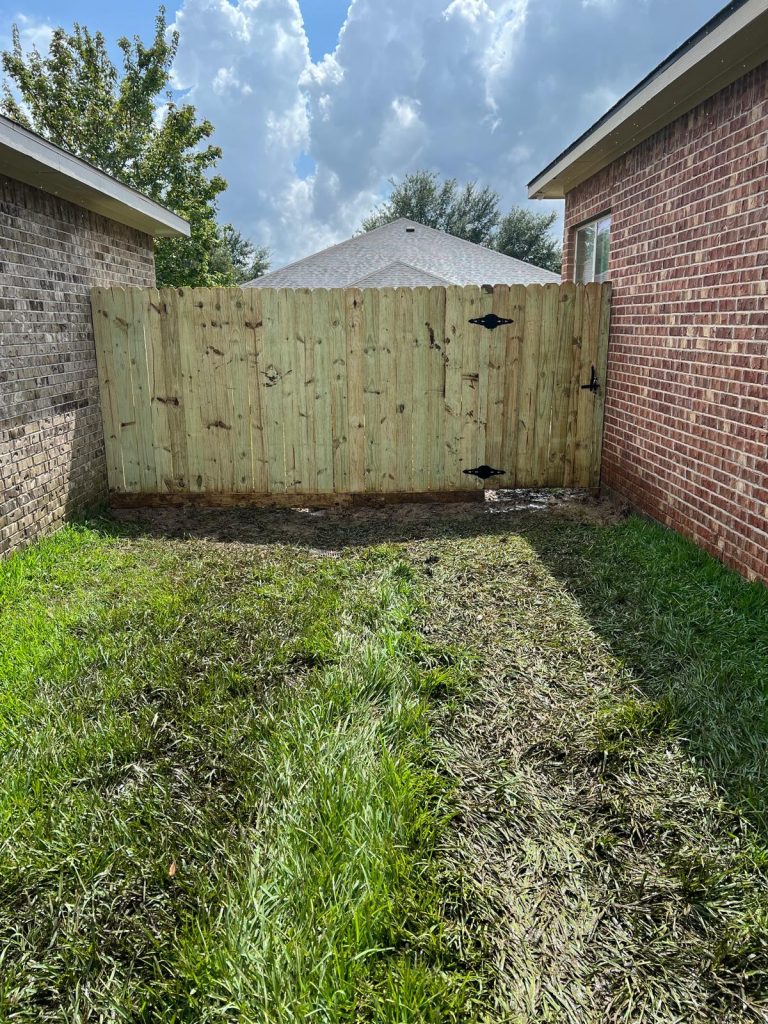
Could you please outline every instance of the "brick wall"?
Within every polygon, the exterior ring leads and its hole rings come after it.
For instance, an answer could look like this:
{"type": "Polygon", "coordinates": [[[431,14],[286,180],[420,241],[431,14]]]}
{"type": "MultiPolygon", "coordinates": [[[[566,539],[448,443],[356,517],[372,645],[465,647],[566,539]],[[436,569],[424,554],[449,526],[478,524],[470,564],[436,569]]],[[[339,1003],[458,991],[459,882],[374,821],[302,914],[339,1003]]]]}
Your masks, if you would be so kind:
{"type": "Polygon", "coordinates": [[[564,279],[572,278],[575,225],[609,209],[612,216],[610,271],[614,294],[606,401],[603,482],[654,517],[695,539],[699,544],[746,575],[768,579],[768,64],[763,65],[675,122],[572,191],[566,201],[564,279]]]}
{"type": "Polygon", "coordinates": [[[106,494],[106,472],[88,289],[96,284],[154,285],[152,239],[148,236],[0,175],[0,508],[0,555],[25,543],[106,494]]]}

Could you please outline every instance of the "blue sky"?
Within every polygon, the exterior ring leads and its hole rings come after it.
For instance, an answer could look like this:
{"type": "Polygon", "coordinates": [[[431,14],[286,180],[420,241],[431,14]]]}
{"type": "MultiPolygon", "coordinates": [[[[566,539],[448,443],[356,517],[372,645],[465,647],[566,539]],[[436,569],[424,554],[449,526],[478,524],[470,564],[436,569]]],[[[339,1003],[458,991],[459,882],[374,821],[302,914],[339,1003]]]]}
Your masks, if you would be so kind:
{"type": "MultiPolygon", "coordinates": [[[[70,24],[76,20],[92,28],[98,28],[110,39],[137,34],[146,37],[151,31],[159,4],[153,0],[133,0],[129,3],[82,0],[75,2],[44,0],[24,0],[23,4],[0,2],[0,25],[7,26],[18,20],[20,13],[35,22],[54,24],[70,24]]],[[[349,6],[349,0],[301,0],[301,8],[312,60],[319,60],[334,49],[349,6]]],[[[170,16],[175,9],[172,0],[166,0],[166,6],[170,16]]]]}
{"type": "MultiPolygon", "coordinates": [[[[213,123],[224,154],[220,169],[230,186],[221,199],[221,215],[258,243],[271,247],[274,267],[353,234],[363,216],[388,193],[388,181],[420,168],[493,186],[506,206],[527,202],[525,184],[578,134],[723,5],[717,0],[348,0],[168,0],[168,16],[181,33],[175,85],[213,123]]],[[[12,21],[20,24],[25,45],[44,42],[52,26],[79,21],[115,40],[121,34],[150,36],[157,4],[146,0],[118,3],[90,0],[0,0],[0,45],[8,43],[12,21]]]]}

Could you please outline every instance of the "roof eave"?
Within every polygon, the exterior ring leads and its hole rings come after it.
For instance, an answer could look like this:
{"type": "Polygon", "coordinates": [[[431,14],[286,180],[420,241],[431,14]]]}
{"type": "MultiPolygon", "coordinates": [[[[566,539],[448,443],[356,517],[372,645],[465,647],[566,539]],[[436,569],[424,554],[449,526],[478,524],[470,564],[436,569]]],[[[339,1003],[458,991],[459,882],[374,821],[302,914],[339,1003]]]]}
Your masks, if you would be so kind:
{"type": "Polygon", "coordinates": [[[684,47],[676,60],[659,68],[615,105],[612,109],[533,180],[528,187],[529,198],[564,198],[569,191],[660,130],[768,59],[768,0],[748,0],[690,47],[684,47]]]}
{"type": "Polygon", "coordinates": [[[50,143],[12,121],[0,117],[0,173],[59,197],[122,224],[156,237],[190,237],[190,226],[183,218],[88,163],[50,143]]]}

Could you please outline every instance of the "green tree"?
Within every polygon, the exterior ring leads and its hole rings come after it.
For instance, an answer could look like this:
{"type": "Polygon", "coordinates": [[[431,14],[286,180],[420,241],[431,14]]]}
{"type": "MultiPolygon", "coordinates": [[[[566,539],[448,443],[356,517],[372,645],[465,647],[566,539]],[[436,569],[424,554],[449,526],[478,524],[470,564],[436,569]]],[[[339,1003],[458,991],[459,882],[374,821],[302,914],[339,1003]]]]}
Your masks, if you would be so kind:
{"type": "Polygon", "coordinates": [[[227,187],[223,177],[211,172],[222,155],[219,147],[206,143],[214,130],[210,121],[199,120],[192,104],[176,105],[168,87],[179,40],[177,32],[168,36],[165,9],[161,7],[155,21],[155,35],[149,47],[138,38],[117,40],[122,57],[120,70],[110,58],[103,35],[76,24],[71,32],[56,28],[45,56],[34,48],[26,54],[22,49],[18,28],[14,25],[12,49],[2,53],[2,66],[7,77],[0,102],[2,112],[58,145],[83,158],[187,219],[191,227],[190,239],[157,239],[155,246],[158,285],[213,285],[223,283],[214,264],[220,243],[216,219],[217,196],[227,187]]]}
{"type": "Polygon", "coordinates": [[[400,184],[392,180],[393,190],[388,200],[362,222],[362,231],[368,231],[404,217],[479,244],[491,246],[500,216],[498,194],[488,187],[479,188],[475,181],[460,187],[456,179],[447,179],[441,182],[437,174],[430,171],[418,171],[404,177],[400,184]]]}
{"type": "Polygon", "coordinates": [[[494,247],[505,254],[557,273],[561,272],[562,262],[562,249],[560,244],[550,233],[552,227],[557,218],[556,212],[534,212],[522,207],[515,207],[501,219],[494,243],[494,247]]]}
{"type": "Polygon", "coordinates": [[[502,217],[500,211],[500,196],[488,186],[480,187],[475,181],[461,186],[456,179],[441,180],[435,172],[421,170],[405,176],[401,182],[391,181],[393,189],[389,199],[369,215],[362,223],[362,231],[368,231],[403,217],[495,249],[505,254],[555,272],[560,272],[562,261],[562,248],[549,232],[558,216],[555,212],[538,213],[518,206],[502,217]]]}
{"type": "Polygon", "coordinates": [[[256,247],[229,223],[219,228],[218,245],[211,262],[212,269],[227,284],[238,285],[262,276],[270,269],[270,253],[267,247],[256,247]]]}

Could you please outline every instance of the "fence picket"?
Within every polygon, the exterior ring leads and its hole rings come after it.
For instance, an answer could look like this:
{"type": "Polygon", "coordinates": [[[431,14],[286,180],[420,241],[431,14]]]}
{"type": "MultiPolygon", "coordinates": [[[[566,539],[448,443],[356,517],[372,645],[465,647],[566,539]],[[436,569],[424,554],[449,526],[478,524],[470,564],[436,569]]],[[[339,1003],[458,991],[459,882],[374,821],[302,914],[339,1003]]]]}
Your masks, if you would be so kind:
{"type": "MultiPolygon", "coordinates": [[[[311,292],[312,314],[312,326],[311,341],[313,352],[314,380],[313,431],[316,489],[319,494],[333,493],[333,465],[334,459],[332,417],[332,384],[331,343],[328,332],[330,315],[329,294],[326,289],[316,289],[311,292]]],[[[260,289],[250,289],[256,293],[260,289]]]]}
{"type": "Polygon", "coordinates": [[[546,454],[543,484],[554,487],[563,486],[565,474],[565,457],[571,384],[572,343],[576,285],[567,283],[559,287],[559,295],[554,352],[552,362],[552,405],[548,453],[546,454]]]}
{"type": "MultiPolygon", "coordinates": [[[[395,319],[396,307],[396,294],[393,288],[381,288],[379,292],[379,323],[378,332],[380,401],[379,406],[380,417],[378,429],[381,438],[378,486],[374,483],[374,490],[385,492],[395,489],[397,485],[397,467],[396,430],[397,416],[395,395],[397,354],[395,349],[396,329],[395,319]]],[[[370,424],[367,429],[371,430],[370,424]]]]}
{"type": "Polygon", "coordinates": [[[526,297],[527,290],[523,285],[511,286],[509,293],[507,317],[513,320],[505,332],[504,379],[504,396],[501,411],[501,423],[494,429],[502,435],[501,459],[499,468],[504,469],[505,473],[500,486],[514,487],[516,483],[517,450],[519,425],[518,420],[521,366],[523,362],[522,351],[525,327],[526,297]]]}
{"type": "Polygon", "coordinates": [[[536,414],[537,410],[537,390],[539,379],[539,359],[544,287],[540,285],[532,285],[526,289],[525,325],[522,344],[523,352],[521,371],[519,377],[518,418],[515,483],[516,487],[528,487],[535,484],[537,462],[535,445],[537,436],[536,414]]]}
{"type": "Polygon", "coordinates": [[[125,489],[123,462],[124,455],[119,436],[120,424],[117,395],[117,385],[114,352],[114,337],[110,317],[113,313],[113,302],[107,289],[99,287],[92,291],[92,306],[94,337],[97,356],[97,366],[108,478],[111,486],[118,491],[125,489]]]}
{"type": "Polygon", "coordinates": [[[460,334],[461,375],[460,390],[461,410],[459,452],[459,478],[466,490],[477,490],[484,486],[479,478],[463,474],[465,470],[477,467],[484,462],[485,452],[481,444],[480,419],[480,349],[486,342],[487,330],[479,325],[471,325],[469,321],[483,315],[486,311],[481,308],[486,302],[479,286],[469,286],[462,289],[463,307],[461,311],[460,334]]]}
{"type": "Polygon", "coordinates": [[[398,287],[395,294],[396,313],[395,372],[395,416],[396,470],[397,490],[410,491],[414,489],[411,441],[413,428],[412,389],[413,367],[413,289],[398,287]]]}
{"type": "Polygon", "coordinates": [[[427,320],[426,324],[428,340],[427,442],[430,452],[428,488],[434,491],[442,491],[447,489],[445,460],[446,448],[446,418],[444,412],[446,377],[446,369],[444,349],[446,302],[445,289],[431,287],[428,291],[427,320]]]}
{"type": "Polygon", "coordinates": [[[133,382],[131,338],[132,328],[132,303],[128,304],[125,288],[111,288],[109,294],[109,300],[113,306],[111,319],[116,402],[118,413],[118,442],[123,453],[123,488],[128,493],[144,491],[133,382]]]}

